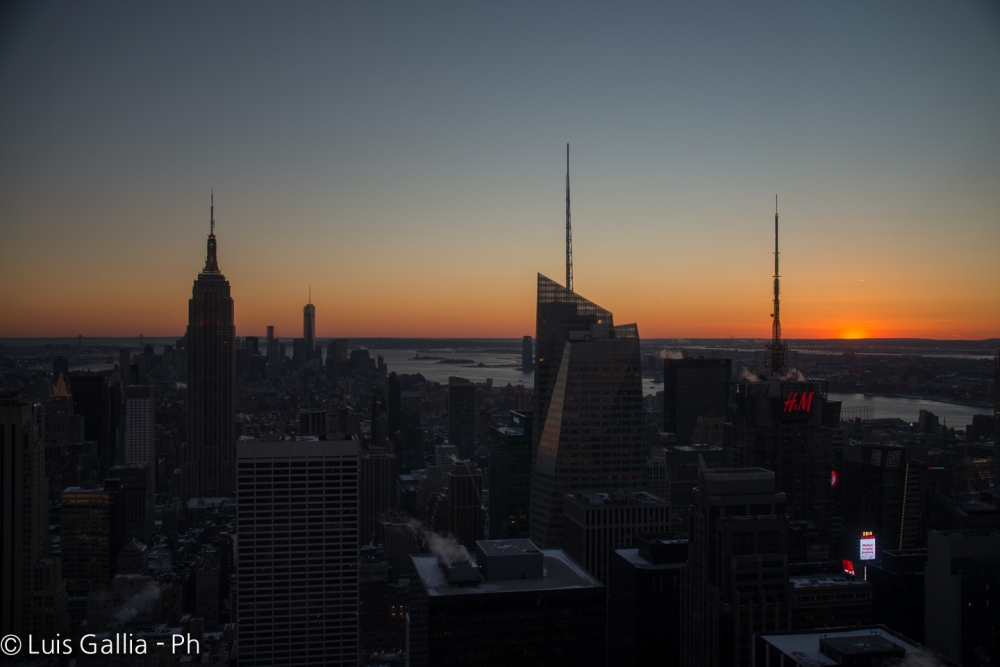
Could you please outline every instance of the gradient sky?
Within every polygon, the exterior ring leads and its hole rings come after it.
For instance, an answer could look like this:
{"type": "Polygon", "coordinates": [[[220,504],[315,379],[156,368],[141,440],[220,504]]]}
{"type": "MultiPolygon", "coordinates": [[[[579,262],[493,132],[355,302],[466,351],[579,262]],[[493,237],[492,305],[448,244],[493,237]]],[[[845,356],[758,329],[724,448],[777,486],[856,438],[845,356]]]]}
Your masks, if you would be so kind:
{"type": "Polygon", "coordinates": [[[986,338],[1000,335],[1000,6],[995,2],[795,2],[471,3],[32,2],[2,9],[0,46],[0,336],[178,335],[184,331],[193,280],[204,263],[210,189],[214,187],[220,267],[233,286],[238,336],[260,334],[272,323],[281,337],[301,336],[302,308],[311,284],[319,336],[518,336],[533,332],[536,271],[563,281],[565,144],[571,142],[575,289],[651,337],[769,336],[774,195],[780,195],[784,330],[786,337],[886,336],[986,338]]]}

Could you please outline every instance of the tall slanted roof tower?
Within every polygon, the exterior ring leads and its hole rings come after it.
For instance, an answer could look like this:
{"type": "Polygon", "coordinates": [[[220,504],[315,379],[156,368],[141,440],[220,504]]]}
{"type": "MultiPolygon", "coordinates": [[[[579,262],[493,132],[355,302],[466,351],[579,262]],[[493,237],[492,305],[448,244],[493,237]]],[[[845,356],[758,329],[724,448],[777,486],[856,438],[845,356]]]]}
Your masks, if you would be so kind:
{"type": "Polygon", "coordinates": [[[235,456],[235,340],[234,307],[229,284],[219,269],[214,216],[214,191],[210,213],[210,234],[207,241],[207,255],[204,268],[194,283],[192,297],[189,301],[189,321],[187,331],[188,399],[188,442],[182,464],[183,499],[195,497],[229,497],[234,494],[235,456]]]}
{"type": "Polygon", "coordinates": [[[639,487],[644,483],[645,453],[639,336],[636,324],[615,326],[612,313],[573,291],[567,144],[566,287],[539,273],[537,277],[535,369],[532,458],[533,462],[529,509],[529,535],[537,546],[560,547],[563,537],[563,499],[567,493],[639,487]]]}

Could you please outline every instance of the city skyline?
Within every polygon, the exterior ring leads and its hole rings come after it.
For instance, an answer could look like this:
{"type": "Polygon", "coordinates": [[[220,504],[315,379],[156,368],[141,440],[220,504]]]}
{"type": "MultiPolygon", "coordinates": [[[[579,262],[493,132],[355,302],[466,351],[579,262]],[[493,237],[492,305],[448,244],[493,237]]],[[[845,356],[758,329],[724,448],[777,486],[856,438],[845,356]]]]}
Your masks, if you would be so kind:
{"type": "Polygon", "coordinates": [[[250,8],[231,13],[224,3],[180,12],[176,8],[40,5],[15,11],[0,49],[0,80],[13,94],[0,113],[1,279],[17,287],[0,293],[0,337],[182,334],[188,281],[201,265],[209,189],[219,190],[218,231],[235,302],[236,335],[259,335],[272,323],[283,339],[298,332],[310,284],[318,336],[519,337],[532,330],[534,275],[563,275],[564,143],[573,144],[574,288],[637,323],[645,337],[768,337],[770,325],[773,196],[780,195],[784,338],[889,337],[990,338],[1000,329],[1000,298],[993,251],[998,245],[1000,113],[998,10],[986,2],[958,6],[910,5],[904,17],[891,6],[637,7],[616,10],[597,6],[424,7],[250,8]]]}

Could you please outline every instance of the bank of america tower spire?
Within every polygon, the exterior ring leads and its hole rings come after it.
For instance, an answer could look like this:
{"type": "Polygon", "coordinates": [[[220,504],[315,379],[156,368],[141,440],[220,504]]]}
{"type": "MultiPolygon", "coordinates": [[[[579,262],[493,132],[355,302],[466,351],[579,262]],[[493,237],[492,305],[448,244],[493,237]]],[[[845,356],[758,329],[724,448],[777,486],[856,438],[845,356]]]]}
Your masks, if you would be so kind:
{"type": "Polygon", "coordinates": [[[219,269],[214,214],[214,191],[210,212],[210,227],[205,264],[194,283],[192,297],[189,301],[189,319],[186,336],[188,383],[187,415],[188,419],[188,441],[184,453],[182,467],[183,494],[185,498],[202,497],[228,497],[234,494],[235,424],[235,340],[234,307],[229,284],[219,269]]]}

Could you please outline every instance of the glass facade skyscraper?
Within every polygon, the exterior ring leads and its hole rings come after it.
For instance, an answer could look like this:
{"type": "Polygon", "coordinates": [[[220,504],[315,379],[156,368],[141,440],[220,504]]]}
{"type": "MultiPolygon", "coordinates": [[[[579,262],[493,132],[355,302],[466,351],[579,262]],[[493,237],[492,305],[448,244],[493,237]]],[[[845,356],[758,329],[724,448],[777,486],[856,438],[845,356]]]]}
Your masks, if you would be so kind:
{"type": "Polygon", "coordinates": [[[563,540],[563,500],[567,493],[641,487],[644,482],[646,457],[643,426],[643,403],[638,328],[633,324],[614,326],[611,313],[539,274],[536,328],[535,419],[529,529],[531,540],[543,547],[559,547],[563,540]]]}

